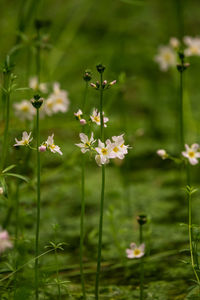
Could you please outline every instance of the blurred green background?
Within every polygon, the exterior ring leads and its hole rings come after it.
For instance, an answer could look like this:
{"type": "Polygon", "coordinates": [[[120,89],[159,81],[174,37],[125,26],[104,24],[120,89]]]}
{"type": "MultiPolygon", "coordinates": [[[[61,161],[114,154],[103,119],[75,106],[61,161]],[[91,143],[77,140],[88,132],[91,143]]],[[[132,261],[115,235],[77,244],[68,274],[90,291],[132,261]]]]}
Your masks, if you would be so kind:
{"type": "MultiPolygon", "coordinates": [[[[111,89],[104,93],[104,111],[110,120],[106,132],[106,137],[125,133],[125,140],[132,148],[122,163],[112,162],[106,169],[106,189],[101,286],[102,299],[138,299],[139,279],[139,261],[128,261],[125,256],[125,250],[131,242],[138,242],[139,234],[136,219],[137,213],[147,213],[149,221],[145,228],[147,251],[145,267],[145,283],[146,299],[194,299],[189,296],[193,275],[190,266],[186,267],[180,260],[189,256],[179,251],[188,247],[187,227],[179,225],[187,221],[187,202],[183,188],[185,184],[184,172],[169,161],[162,161],[156,154],[157,148],[164,148],[177,155],[179,147],[178,116],[178,99],[179,75],[175,68],[165,73],[161,72],[154,60],[158,47],[169,42],[170,37],[197,36],[200,32],[199,1],[179,0],[162,1],[156,0],[137,1],[131,0],[104,0],[98,1],[88,0],[4,1],[0,0],[0,23],[0,61],[2,66],[6,56],[15,44],[20,29],[22,33],[23,47],[18,50],[14,56],[16,82],[19,87],[27,87],[28,77],[36,75],[35,51],[31,45],[36,33],[34,27],[34,19],[51,20],[51,25],[42,32],[48,41],[49,49],[42,49],[41,62],[41,82],[60,82],[62,89],[69,91],[70,109],[66,114],[58,114],[41,120],[41,141],[54,131],[56,144],[60,146],[63,153],[62,157],[45,153],[42,158],[42,195],[40,252],[44,252],[44,246],[51,240],[66,242],[65,250],[59,255],[59,260],[62,278],[69,280],[68,290],[63,289],[63,294],[70,299],[81,299],[81,294],[78,259],[79,255],[79,244],[81,157],[79,149],[75,145],[79,140],[80,126],[72,114],[81,107],[85,85],[82,77],[85,69],[91,69],[93,82],[99,79],[95,66],[100,62],[106,65],[105,78],[110,81],[116,79],[118,83],[111,89]],[[58,224],[59,228],[55,235],[52,224],[58,224]]],[[[98,225],[101,177],[100,169],[93,160],[88,158],[86,174],[86,230],[84,254],[87,291],[92,295],[94,285],[97,249],[98,225]]],[[[184,78],[184,114],[186,142],[190,144],[199,141],[200,135],[199,109],[200,103],[199,77],[200,57],[194,57],[189,60],[191,65],[184,78]]],[[[25,262],[31,257],[34,236],[35,214],[35,180],[34,175],[35,159],[33,154],[24,173],[31,178],[30,184],[20,184],[20,231],[25,262]]],[[[10,142],[10,162],[23,166],[26,149],[16,151],[12,148],[15,136],[19,137],[22,130],[29,130],[33,124],[21,123],[11,111],[10,142]]],[[[41,259],[41,276],[44,281],[45,273],[54,278],[55,270],[53,255],[49,254],[41,259]]],[[[30,284],[31,269],[23,272],[27,275],[27,289],[21,284],[24,274],[18,280],[18,294],[23,295],[20,299],[31,299],[30,284]]],[[[87,105],[87,113],[99,105],[98,93],[94,89],[89,89],[87,105]]],[[[14,205],[14,192],[7,204],[3,198],[0,203],[2,207],[0,221],[4,222],[8,209],[14,205]]],[[[31,91],[19,91],[12,95],[12,103],[32,97],[31,91]]],[[[45,299],[55,299],[56,289],[49,286],[43,291],[45,299]]],[[[198,223],[199,209],[198,194],[194,195],[194,223],[198,223]]],[[[193,185],[198,186],[199,166],[193,168],[192,177],[193,185]]],[[[14,235],[15,219],[12,212],[7,230],[14,235]]],[[[15,181],[10,180],[9,185],[14,190],[15,181]]],[[[4,129],[1,123],[1,135],[4,129]]]]}

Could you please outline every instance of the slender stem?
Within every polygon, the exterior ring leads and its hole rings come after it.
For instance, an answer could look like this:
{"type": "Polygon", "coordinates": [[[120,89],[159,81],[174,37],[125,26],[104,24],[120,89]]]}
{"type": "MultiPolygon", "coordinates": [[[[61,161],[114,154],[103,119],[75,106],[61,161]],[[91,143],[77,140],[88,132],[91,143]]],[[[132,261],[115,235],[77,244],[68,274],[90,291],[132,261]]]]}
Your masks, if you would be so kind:
{"type": "Polygon", "coordinates": [[[19,188],[20,182],[17,182],[16,190],[15,199],[15,224],[16,222],[15,227],[15,246],[17,246],[18,240],[19,223],[19,188]]]}
{"type": "Polygon", "coordinates": [[[180,128],[180,149],[183,149],[184,145],[184,131],[183,114],[183,72],[180,72],[180,91],[179,108],[179,112],[180,126],[179,124],[180,128]]]}
{"type": "Polygon", "coordinates": [[[189,237],[190,252],[191,258],[191,262],[193,271],[195,276],[198,283],[199,285],[200,283],[200,281],[197,273],[195,267],[193,252],[192,237],[192,209],[191,194],[189,194],[188,197],[188,221],[189,237]]]}
{"type": "MultiPolygon", "coordinates": [[[[144,280],[144,264],[143,257],[141,257],[140,264],[140,300],[143,300],[143,288],[144,282],[143,284],[144,280]]],[[[143,227],[140,223],[140,244],[144,243],[143,242],[143,227]]]]}
{"type": "Polygon", "coordinates": [[[39,239],[40,221],[40,160],[39,143],[40,139],[39,120],[39,108],[37,108],[36,125],[37,143],[37,208],[36,227],[36,231],[35,250],[35,258],[36,256],[35,263],[35,294],[36,300],[39,299],[38,282],[38,262],[39,244],[39,239]]]}
{"type": "MultiPolygon", "coordinates": [[[[191,192],[188,192],[188,222],[189,240],[190,252],[192,268],[195,276],[198,283],[199,285],[200,283],[200,281],[197,273],[195,268],[194,257],[193,251],[192,236],[192,205],[191,192]]],[[[187,168],[187,186],[190,187],[190,167],[188,163],[187,168]]]]}
{"type": "MultiPolygon", "coordinates": [[[[96,300],[100,299],[99,298],[99,279],[101,268],[101,255],[102,243],[103,223],[104,202],[105,186],[105,165],[102,165],[102,179],[101,196],[100,211],[99,230],[98,250],[97,265],[96,281],[95,290],[95,296],[96,300]]],[[[103,81],[103,76],[101,72],[100,81],[100,109],[101,129],[101,139],[103,143],[104,141],[104,133],[103,114],[103,89],[102,85],[103,81]]]]}
{"type": "Polygon", "coordinates": [[[57,251],[55,248],[55,254],[56,268],[56,276],[57,280],[58,292],[58,299],[60,300],[61,298],[60,281],[59,283],[59,273],[58,258],[57,251]]]}
{"type": "MultiPolygon", "coordinates": [[[[85,283],[84,276],[83,259],[83,255],[84,237],[84,226],[85,208],[85,158],[86,157],[82,156],[82,166],[81,185],[81,211],[80,230],[80,266],[81,284],[82,286],[83,300],[87,299],[86,298],[85,283]]],[[[84,93],[83,102],[82,108],[83,106],[83,112],[86,104],[86,101],[88,89],[88,81],[86,81],[85,89],[84,93]]],[[[84,132],[84,127],[83,130],[84,132]]]]}
{"type": "Polygon", "coordinates": [[[37,51],[36,54],[36,72],[38,79],[38,86],[40,82],[40,80],[41,66],[40,53],[41,55],[40,51],[41,53],[40,48],[40,31],[41,30],[37,29],[37,39],[38,43],[36,51],[37,51]]]}
{"type": "Polygon", "coordinates": [[[81,281],[83,297],[84,300],[86,299],[85,285],[84,280],[83,260],[83,254],[84,236],[84,225],[85,207],[85,158],[83,155],[82,160],[82,178],[81,187],[82,191],[81,202],[81,214],[80,231],[80,265],[81,281]]]}
{"type": "MultiPolygon", "coordinates": [[[[9,130],[10,112],[10,96],[9,85],[10,79],[9,77],[6,81],[6,86],[7,92],[5,98],[6,102],[5,105],[5,123],[4,136],[3,143],[2,160],[2,166],[1,164],[2,170],[5,166],[8,150],[8,136],[9,130]]],[[[7,75],[7,76],[11,77],[8,75],[7,75]]]]}

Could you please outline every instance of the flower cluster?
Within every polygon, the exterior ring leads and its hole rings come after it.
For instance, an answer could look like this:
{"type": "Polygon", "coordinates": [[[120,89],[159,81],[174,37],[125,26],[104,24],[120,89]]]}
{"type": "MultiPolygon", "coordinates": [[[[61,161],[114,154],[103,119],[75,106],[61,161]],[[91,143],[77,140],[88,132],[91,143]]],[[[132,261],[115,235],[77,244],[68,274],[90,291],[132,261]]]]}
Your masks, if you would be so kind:
{"type": "Polygon", "coordinates": [[[7,231],[5,230],[1,231],[0,232],[0,254],[4,252],[5,250],[13,247],[13,245],[10,239],[10,237],[7,231]]]}
{"type": "MultiPolygon", "coordinates": [[[[187,144],[185,144],[185,151],[182,151],[182,156],[188,159],[188,160],[191,165],[195,165],[199,163],[198,158],[200,158],[200,154],[199,149],[200,151],[200,145],[195,143],[190,146],[187,144]]],[[[177,159],[171,156],[163,149],[159,149],[158,151],[157,149],[157,154],[163,159],[169,158],[173,160],[177,160],[177,159]]]]}
{"type": "MultiPolygon", "coordinates": [[[[81,109],[79,109],[75,114],[74,112],[74,116],[75,116],[77,120],[79,120],[81,125],[90,124],[90,122],[96,123],[99,127],[101,123],[100,116],[100,112],[96,109],[94,107],[92,114],[91,114],[89,119],[88,122],[85,118],[81,117],[83,116],[83,113],[81,109]]],[[[105,117],[104,116],[104,111],[103,114],[103,119],[104,127],[107,127],[107,124],[106,124],[109,120],[109,118],[105,117]]]]}
{"type": "Polygon", "coordinates": [[[96,163],[100,166],[104,164],[108,164],[111,158],[112,159],[116,158],[121,159],[123,159],[128,152],[128,150],[129,146],[124,144],[125,143],[124,141],[123,134],[119,136],[114,136],[112,137],[112,141],[108,138],[104,144],[99,138],[98,142],[98,146],[94,148],[94,144],[96,141],[94,137],[92,132],[90,139],[89,138],[86,134],[82,133],[80,133],[80,135],[81,143],[77,144],[76,145],[81,148],[81,152],[84,153],[91,151],[95,153],[95,157],[96,163]]]}
{"type": "MultiPolygon", "coordinates": [[[[166,71],[171,67],[175,67],[178,63],[178,55],[177,55],[180,49],[181,43],[177,38],[173,37],[171,38],[170,39],[169,44],[164,46],[160,46],[158,50],[158,54],[155,56],[154,60],[159,64],[161,72],[162,71],[166,71]]],[[[185,36],[183,39],[184,52],[183,52],[186,57],[195,56],[200,56],[200,38],[198,37],[193,37],[185,36]]]]}
{"type": "MultiPolygon", "coordinates": [[[[68,111],[70,101],[69,103],[68,95],[67,91],[61,89],[59,83],[55,82],[53,85],[53,89],[51,93],[46,97],[45,96],[46,100],[44,100],[44,104],[41,109],[41,116],[45,116],[46,115],[50,116],[57,113],[61,112],[64,113],[68,111]]],[[[36,112],[33,108],[29,100],[23,100],[22,101],[18,103],[14,103],[15,115],[23,121],[26,120],[32,120],[36,112]]],[[[34,77],[30,79],[29,83],[29,87],[35,91],[36,92],[40,92],[43,94],[47,94],[48,92],[48,88],[46,83],[42,83],[38,84],[38,81],[37,77],[34,77]]]]}
{"type": "MultiPolygon", "coordinates": [[[[47,137],[49,138],[44,142],[43,142],[39,148],[40,153],[41,152],[45,152],[46,150],[50,150],[51,152],[56,153],[56,152],[60,154],[60,155],[64,154],[62,153],[59,146],[54,144],[54,134],[50,135],[52,136],[47,137]]],[[[15,138],[16,144],[13,145],[15,146],[29,146],[30,148],[30,142],[34,139],[31,136],[31,132],[28,134],[25,130],[22,135],[22,139],[21,140],[17,140],[17,138],[15,138]]],[[[35,149],[33,148],[31,147],[31,149],[35,149]]]]}
{"type": "Polygon", "coordinates": [[[144,256],[145,252],[144,253],[145,249],[145,244],[143,243],[139,246],[138,247],[135,243],[131,243],[130,246],[130,248],[126,249],[126,252],[127,258],[133,259],[134,258],[142,258],[140,257],[144,256]]]}

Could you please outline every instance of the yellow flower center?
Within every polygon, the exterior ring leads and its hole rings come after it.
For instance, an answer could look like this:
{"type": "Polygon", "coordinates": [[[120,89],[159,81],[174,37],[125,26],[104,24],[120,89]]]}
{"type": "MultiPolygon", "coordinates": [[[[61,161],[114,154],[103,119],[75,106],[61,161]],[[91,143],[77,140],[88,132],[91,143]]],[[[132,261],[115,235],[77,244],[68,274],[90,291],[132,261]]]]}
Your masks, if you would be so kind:
{"type": "Polygon", "coordinates": [[[49,147],[52,149],[56,148],[55,147],[55,145],[53,144],[49,147]]]}
{"type": "Polygon", "coordinates": [[[191,46],[190,49],[191,53],[194,54],[198,54],[199,50],[198,52],[198,47],[196,46],[191,46]]]}
{"type": "Polygon", "coordinates": [[[89,141],[85,143],[85,147],[90,147],[91,143],[89,141]]]}
{"type": "Polygon", "coordinates": [[[171,57],[172,57],[170,53],[165,53],[163,57],[166,62],[170,62],[171,61],[171,57]]]}
{"type": "Polygon", "coordinates": [[[94,121],[99,122],[100,122],[100,118],[97,116],[95,116],[94,119],[94,121]]]}
{"type": "Polygon", "coordinates": [[[141,254],[141,250],[136,248],[136,249],[133,250],[134,255],[138,255],[141,254]]]}
{"type": "Polygon", "coordinates": [[[114,152],[118,152],[119,151],[118,147],[115,146],[113,149],[114,152]]]}
{"type": "Polygon", "coordinates": [[[29,109],[28,105],[25,105],[21,107],[21,110],[24,112],[28,112],[29,110],[29,109]]]}
{"type": "Polygon", "coordinates": [[[109,151],[105,148],[101,148],[103,149],[101,151],[103,155],[106,155],[108,152],[109,151]]]}
{"type": "Polygon", "coordinates": [[[56,104],[63,104],[63,99],[59,98],[56,99],[56,104]]]}
{"type": "Polygon", "coordinates": [[[48,102],[47,105],[50,109],[51,108],[53,107],[53,102],[48,102]]]}
{"type": "Polygon", "coordinates": [[[193,151],[189,151],[188,154],[190,158],[194,158],[195,156],[195,152],[193,151]]]}
{"type": "Polygon", "coordinates": [[[23,142],[24,145],[28,145],[29,144],[29,140],[25,139],[23,142]]]}
{"type": "Polygon", "coordinates": [[[123,148],[124,144],[123,144],[119,147],[123,148]]]}

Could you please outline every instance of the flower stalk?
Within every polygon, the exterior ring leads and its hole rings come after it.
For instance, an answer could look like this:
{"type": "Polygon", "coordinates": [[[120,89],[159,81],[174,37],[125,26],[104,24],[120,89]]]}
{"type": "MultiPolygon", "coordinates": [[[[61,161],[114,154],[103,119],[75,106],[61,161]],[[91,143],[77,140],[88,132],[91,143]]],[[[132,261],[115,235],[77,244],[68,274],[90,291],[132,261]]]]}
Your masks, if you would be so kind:
{"type": "MultiPolygon", "coordinates": [[[[96,282],[95,287],[95,296],[96,300],[100,299],[99,298],[99,279],[101,268],[101,257],[102,243],[103,223],[104,202],[105,186],[105,166],[103,163],[102,167],[102,171],[101,194],[100,210],[99,229],[98,251],[97,262],[96,282]]],[[[103,111],[103,73],[105,69],[105,67],[101,65],[97,65],[97,70],[100,74],[100,113],[101,127],[101,131],[100,138],[101,136],[101,141],[104,142],[104,130],[103,111]]]]}
{"type": "MultiPolygon", "coordinates": [[[[140,300],[143,300],[144,294],[144,257],[142,256],[140,260],[140,300]]],[[[140,215],[136,217],[138,218],[137,219],[139,226],[139,237],[140,243],[142,246],[143,242],[143,225],[146,223],[147,219],[145,215],[140,215]]]]}
{"type": "MultiPolygon", "coordinates": [[[[84,236],[84,228],[85,208],[85,158],[83,155],[82,160],[82,168],[81,173],[82,171],[81,180],[81,211],[80,230],[80,268],[81,282],[82,288],[83,300],[87,299],[86,298],[85,283],[84,275],[83,262],[83,256],[84,236]]],[[[88,84],[91,78],[90,72],[86,70],[84,75],[83,78],[84,79],[86,84],[85,87],[83,102],[83,110],[84,110],[86,103],[88,88],[88,84]]]]}

